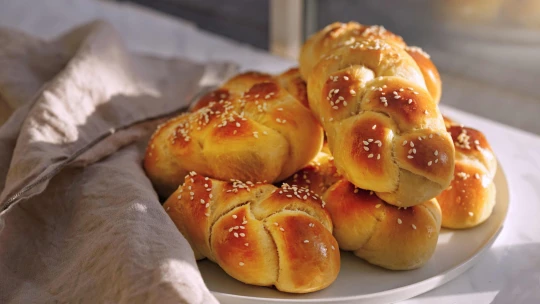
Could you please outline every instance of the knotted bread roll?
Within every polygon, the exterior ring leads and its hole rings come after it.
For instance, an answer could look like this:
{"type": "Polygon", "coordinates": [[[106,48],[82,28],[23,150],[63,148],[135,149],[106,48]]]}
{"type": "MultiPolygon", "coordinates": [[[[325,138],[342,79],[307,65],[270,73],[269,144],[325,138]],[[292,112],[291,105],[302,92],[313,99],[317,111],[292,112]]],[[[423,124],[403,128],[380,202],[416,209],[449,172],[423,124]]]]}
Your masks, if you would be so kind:
{"type": "Polygon", "coordinates": [[[493,180],[497,169],[497,162],[493,152],[483,133],[474,129],[460,125],[447,118],[447,128],[454,141],[456,152],[455,169],[454,178],[450,186],[441,193],[437,198],[442,211],[442,227],[460,229],[474,227],[484,222],[491,214],[495,204],[496,190],[493,180]]]}
{"type": "Polygon", "coordinates": [[[333,233],[339,245],[342,250],[351,251],[357,256],[372,264],[393,270],[407,270],[422,267],[432,256],[436,247],[441,225],[441,210],[435,199],[410,207],[401,208],[387,204],[370,191],[357,188],[338,173],[329,154],[321,152],[310,164],[292,176],[287,182],[302,187],[307,187],[321,196],[326,203],[326,208],[330,213],[334,227],[333,233]]]}
{"type": "Polygon", "coordinates": [[[300,72],[306,80],[310,107],[325,129],[330,147],[337,167],[349,181],[361,188],[376,191],[379,197],[396,206],[413,206],[433,198],[449,185],[453,175],[454,165],[454,149],[452,141],[445,128],[442,116],[432,95],[441,94],[429,92],[423,72],[415,58],[423,54],[407,48],[401,38],[379,27],[366,27],[355,23],[341,24],[337,23],[328,26],[310,38],[303,47],[300,57],[300,72]]]}
{"type": "Polygon", "coordinates": [[[182,183],[185,175],[192,170],[217,179],[228,180],[232,178],[243,180],[275,182],[284,179],[308,163],[320,149],[323,137],[322,129],[313,115],[299,100],[306,101],[305,90],[298,82],[299,76],[297,71],[289,71],[277,77],[262,73],[250,72],[239,75],[229,80],[220,88],[204,96],[194,107],[194,112],[181,115],[168,121],[159,127],[149,142],[144,161],[144,168],[159,193],[166,197],[182,183]]]}
{"type": "Polygon", "coordinates": [[[322,201],[313,192],[284,184],[280,189],[268,184],[235,181],[225,182],[207,178],[192,172],[186,179],[185,183],[172,194],[163,206],[182,234],[186,237],[195,253],[197,259],[207,258],[216,263],[231,276],[244,283],[262,286],[275,286],[278,290],[293,293],[305,293],[320,290],[330,285],[337,277],[340,267],[340,257],[338,245],[332,234],[332,223],[328,212],[323,208],[322,201]]]}

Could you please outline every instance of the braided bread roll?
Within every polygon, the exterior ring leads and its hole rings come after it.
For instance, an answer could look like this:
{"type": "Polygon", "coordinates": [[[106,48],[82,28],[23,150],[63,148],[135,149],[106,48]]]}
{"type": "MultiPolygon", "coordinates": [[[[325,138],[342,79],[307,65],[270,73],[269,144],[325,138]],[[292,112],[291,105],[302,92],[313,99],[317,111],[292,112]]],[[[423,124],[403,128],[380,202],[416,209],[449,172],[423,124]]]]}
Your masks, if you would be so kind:
{"type": "Polygon", "coordinates": [[[310,108],[318,118],[327,134],[328,142],[338,168],[348,180],[360,188],[376,191],[379,197],[391,204],[404,207],[419,204],[433,198],[449,185],[453,175],[454,165],[454,149],[452,141],[445,128],[442,116],[433,97],[426,88],[426,81],[418,64],[408,52],[401,38],[381,28],[367,28],[355,23],[342,24],[332,24],[310,38],[303,47],[300,57],[300,70],[307,83],[310,108]]]}
{"type": "Polygon", "coordinates": [[[425,264],[432,256],[436,247],[441,225],[441,210],[435,199],[407,208],[396,207],[384,202],[370,191],[357,188],[338,173],[334,165],[332,157],[322,151],[310,164],[286,181],[301,187],[307,187],[321,196],[326,203],[326,208],[330,213],[334,227],[333,233],[339,245],[342,250],[351,251],[357,256],[372,264],[393,270],[406,270],[418,268],[425,264]]]}
{"type": "Polygon", "coordinates": [[[491,148],[483,133],[477,130],[457,124],[447,118],[447,129],[454,141],[456,152],[455,171],[453,180],[450,186],[441,193],[437,198],[443,213],[442,226],[448,228],[460,229],[473,227],[479,225],[489,218],[495,205],[496,189],[493,181],[497,168],[497,161],[491,148]]]}
{"type": "Polygon", "coordinates": [[[330,285],[337,277],[340,267],[340,256],[337,243],[332,234],[332,223],[328,212],[323,208],[321,200],[313,193],[305,189],[283,185],[280,189],[268,184],[235,181],[225,182],[208,178],[191,172],[185,179],[185,183],[174,192],[163,206],[175,224],[191,245],[197,259],[207,258],[216,263],[227,273],[234,278],[245,283],[262,286],[275,286],[278,290],[293,293],[305,293],[320,290],[330,285]]]}
{"type": "Polygon", "coordinates": [[[194,112],[181,115],[168,121],[159,127],[149,142],[144,161],[144,168],[159,193],[166,197],[182,183],[185,175],[192,170],[217,179],[226,180],[233,179],[274,182],[284,179],[305,165],[317,154],[322,144],[323,136],[322,129],[313,115],[299,100],[306,100],[305,91],[298,82],[299,76],[298,71],[290,71],[276,77],[266,74],[251,72],[241,74],[229,80],[220,88],[204,96],[194,107],[194,112]]]}

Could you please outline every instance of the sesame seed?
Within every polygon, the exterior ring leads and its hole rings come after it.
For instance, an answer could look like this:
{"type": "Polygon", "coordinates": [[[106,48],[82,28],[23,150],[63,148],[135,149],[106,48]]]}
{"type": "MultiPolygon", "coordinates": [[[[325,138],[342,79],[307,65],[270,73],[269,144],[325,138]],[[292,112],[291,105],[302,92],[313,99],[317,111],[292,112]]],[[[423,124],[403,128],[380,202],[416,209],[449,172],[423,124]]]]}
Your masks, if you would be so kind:
{"type": "Polygon", "coordinates": [[[394,99],[399,99],[402,97],[398,95],[396,95],[395,94],[394,99]]]}
{"type": "Polygon", "coordinates": [[[345,76],[343,76],[343,79],[347,81],[349,80],[349,77],[345,76]]]}
{"type": "Polygon", "coordinates": [[[283,232],[284,230],[284,228],[280,227],[279,230],[283,232]]]}
{"type": "Polygon", "coordinates": [[[182,197],[182,195],[179,195],[177,198],[179,201],[182,197]]]}
{"type": "Polygon", "coordinates": [[[356,95],[356,94],[355,90],[351,89],[350,92],[350,93],[352,96],[356,95]]]}
{"type": "Polygon", "coordinates": [[[248,247],[249,245],[249,243],[244,243],[244,246],[248,247]]]}
{"type": "Polygon", "coordinates": [[[412,227],[415,231],[417,228],[415,224],[412,224],[412,227]]]}
{"type": "Polygon", "coordinates": [[[433,138],[433,134],[430,134],[429,137],[430,139],[433,138]]]}
{"type": "Polygon", "coordinates": [[[233,236],[234,234],[234,237],[238,238],[239,236],[237,232],[234,232],[233,236]]]}
{"type": "Polygon", "coordinates": [[[399,217],[397,220],[398,224],[402,224],[402,221],[399,217]]]}
{"type": "Polygon", "coordinates": [[[332,244],[331,249],[334,250],[335,250],[335,248],[332,244]]]}
{"type": "Polygon", "coordinates": [[[232,217],[233,219],[237,219],[237,215],[233,214],[232,217]]]}
{"type": "Polygon", "coordinates": [[[202,204],[206,204],[205,203],[204,199],[200,199],[200,203],[202,204]]]}
{"type": "Polygon", "coordinates": [[[205,208],[208,208],[210,205],[210,203],[206,203],[205,208]]]}
{"type": "Polygon", "coordinates": [[[277,108],[278,111],[283,111],[283,108],[277,108]]]}
{"type": "Polygon", "coordinates": [[[407,140],[404,140],[403,145],[402,143],[403,146],[407,144],[407,140]]]}
{"type": "Polygon", "coordinates": [[[357,188],[355,188],[354,191],[354,193],[358,193],[359,189],[357,188]]]}
{"type": "Polygon", "coordinates": [[[438,150],[435,150],[434,155],[437,156],[438,154],[438,150]]]}
{"type": "Polygon", "coordinates": [[[468,216],[472,216],[471,217],[475,214],[472,212],[467,213],[470,215],[468,216]]]}
{"type": "Polygon", "coordinates": [[[374,155],[373,154],[369,154],[368,157],[369,158],[373,158],[374,155]]]}
{"type": "Polygon", "coordinates": [[[238,227],[243,230],[245,229],[245,226],[241,225],[238,227]]]}
{"type": "Polygon", "coordinates": [[[435,159],[435,163],[438,163],[438,159],[435,159]]]}
{"type": "Polygon", "coordinates": [[[409,159],[413,159],[413,156],[412,155],[408,155],[407,158],[409,159]]]}
{"type": "Polygon", "coordinates": [[[426,116],[428,114],[428,110],[425,110],[424,113],[426,116]]]}
{"type": "Polygon", "coordinates": [[[245,237],[245,233],[240,233],[240,235],[239,233],[240,237],[245,237]]]}
{"type": "Polygon", "coordinates": [[[336,110],[339,108],[336,106],[331,107],[336,110]]]}
{"type": "Polygon", "coordinates": [[[302,241],[305,243],[309,243],[309,240],[305,239],[307,240],[302,241]]]}
{"type": "Polygon", "coordinates": [[[411,140],[410,145],[410,147],[414,147],[414,144],[411,140]]]}
{"type": "Polygon", "coordinates": [[[369,151],[369,147],[367,146],[365,146],[363,147],[365,151],[369,151]]]}
{"type": "Polygon", "coordinates": [[[408,104],[410,104],[414,101],[412,99],[408,99],[408,104]]]}
{"type": "Polygon", "coordinates": [[[240,127],[242,125],[238,122],[236,122],[236,127],[240,127]]]}
{"type": "Polygon", "coordinates": [[[372,128],[374,131],[376,129],[377,125],[373,125],[372,128]]]}
{"type": "Polygon", "coordinates": [[[428,164],[428,166],[431,166],[432,165],[432,161],[429,161],[428,164]]]}
{"type": "Polygon", "coordinates": [[[280,225],[276,222],[272,223],[276,226],[280,225]]]}
{"type": "Polygon", "coordinates": [[[363,143],[365,145],[369,145],[369,142],[364,140],[363,143]]]}
{"type": "Polygon", "coordinates": [[[315,225],[313,223],[309,223],[308,227],[309,226],[310,227],[314,227],[315,225]]]}
{"type": "Polygon", "coordinates": [[[475,173],[475,177],[476,179],[480,179],[480,175],[477,173],[475,173]]]}
{"type": "Polygon", "coordinates": [[[209,213],[205,213],[205,216],[208,217],[209,217],[210,214],[209,213]]]}
{"type": "Polygon", "coordinates": [[[367,142],[373,142],[373,139],[371,138],[367,140],[369,141],[367,142]]]}
{"type": "Polygon", "coordinates": [[[376,208],[380,208],[381,206],[381,204],[378,204],[374,207],[376,208]]]}
{"type": "Polygon", "coordinates": [[[334,95],[335,94],[339,93],[339,89],[335,89],[334,91],[334,95]]]}
{"type": "Polygon", "coordinates": [[[244,262],[239,262],[240,267],[241,266],[244,266],[245,265],[244,262]]]}
{"type": "Polygon", "coordinates": [[[193,196],[194,196],[194,192],[190,192],[190,195],[193,196]]]}
{"type": "Polygon", "coordinates": [[[377,160],[381,159],[380,158],[380,154],[377,155],[377,160]]]}
{"type": "Polygon", "coordinates": [[[330,122],[334,120],[335,119],[331,118],[329,120],[330,122]]]}
{"type": "Polygon", "coordinates": [[[232,227],[230,229],[229,227],[229,232],[231,232],[235,229],[232,227]]]}

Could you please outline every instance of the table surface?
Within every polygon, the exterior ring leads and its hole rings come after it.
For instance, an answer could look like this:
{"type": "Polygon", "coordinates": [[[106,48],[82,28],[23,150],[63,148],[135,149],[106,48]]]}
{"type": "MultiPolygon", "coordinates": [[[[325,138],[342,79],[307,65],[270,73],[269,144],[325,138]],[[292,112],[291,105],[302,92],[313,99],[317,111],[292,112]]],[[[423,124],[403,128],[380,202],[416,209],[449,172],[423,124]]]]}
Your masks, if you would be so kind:
{"type": "MultiPolygon", "coordinates": [[[[454,93],[464,94],[472,85],[462,78],[442,74],[444,88],[442,102],[443,113],[465,124],[483,131],[491,144],[507,176],[510,189],[510,209],[503,231],[493,246],[477,265],[456,279],[436,289],[404,302],[408,304],[433,303],[514,303],[540,303],[540,222],[537,218],[540,213],[540,137],[530,133],[447,106],[457,104],[450,102],[454,93]]],[[[180,56],[199,61],[226,60],[238,62],[243,70],[252,69],[271,72],[280,72],[296,64],[292,61],[280,58],[212,34],[199,30],[192,24],[129,4],[87,0],[51,0],[47,1],[20,0],[0,5],[0,26],[13,27],[44,38],[51,38],[73,26],[99,18],[107,20],[113,24],[124,38],[129,48],[135,51],[164,56],[180,56]]],[[[510,108],[506,102],[492,99],[493,104],[484,108],[487,117],[504,116],[510,108]]],[[[537,125],[540,105],[525,104],[525,116],[516,118],[513,125],[520,126],[519,121],[535,118],[537,125]]],[[[468,111],[468,107],[460,107],[468,111]]],[[[485,90],[491,90],[484,85],[485,90]]]]}

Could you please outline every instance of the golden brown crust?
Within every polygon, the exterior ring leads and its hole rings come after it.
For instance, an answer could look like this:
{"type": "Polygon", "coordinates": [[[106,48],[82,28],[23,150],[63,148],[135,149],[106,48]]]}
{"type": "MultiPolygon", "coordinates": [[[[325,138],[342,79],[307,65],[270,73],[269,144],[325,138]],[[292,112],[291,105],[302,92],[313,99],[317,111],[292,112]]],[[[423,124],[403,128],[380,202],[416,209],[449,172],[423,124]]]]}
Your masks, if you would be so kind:
{"type": "Polygon", "coordinates": [[[447,228],[462,229],[476,226],[484,222],[491,215],[495,202],[496,189],[494,185],[493,180],[497,167],[496,159],[490,146],[485,137],[480,131],[459,125],[447,118],[447,128],[455,144],[456,160],[454,178],[449,186],[437,197],[443,214],[442,226],[447,228]]]}
{"type": "Polygon", "coordinates": [[[433,74],[436,70],[427,56],[416,48],[407,47],[401,38],[379,27],[367,27],[354,23],[330,25],[310,38],[303,47],[300,57],[300,70],[307,82],[310,107],[318,118],[327,134],[329,147],[333,154],[338,169],[349,180],[360,188],[373,190],[387,202],[397,206],[413,206],[433,198],[449,185],[454,172],[454,147],[450,136],[446,131],[443,118],[433,97],[441,94],[436,75],[426,81],[424,74],[433,74]],[[406,149],[401,144],[406,141],[417,146],[406,149]]]}
{"type": "Polygon", "coordinates": [[[285,178],[309,162],[321,148],[323,136],[322,129],[310,111],[297,100],[305,94],[298,83],[298,72],[290,71],[281,76],[275,77],[264,73],[248,72],[234,77],[217,90],[206,95],[194,106],[194,112],[171,119],[158,128],[149,142],[144,161],[145,170],[160,194],[167,197],[182,181],[184,177],[190,169],[223,181],[232,178],[244,180],[276,182],[285,178]]]}
{"type": "Polygon", "coordinates": [[[292,176],[287,182],[296,184],[300,187],[308,187],[316,193],[321,195],[331,216],[334,227],[333,233],[341,249],[351,251],[356,255],[370,263],[392,270],[404,270],[418,268],[425,264],[431,257],[435,250],[441,225],[441,211],[435,198],[423,203],[412,207],[400,208],[388,204],[375,195],[373,191],[359,189],[338,174],[330,156],[322,151],[312,163],[292,176]]]}
{"type": "Polygon", "coordinates": [[[223,182],[192,173],[184,178],[186,182],[172,194],[163,206],[175,224],[189,242],[198,259],[207,258],[215,262],[233,277],[245,283],[262,286],[273,286],[282,291],[296,293],[312,292],[327,287],[336,279],[340,266],[340,257],[337,243],[332,234],[332,224],[330,216],[324,208],[322,201],[314,192],[285,184],[280,189],[268,184],[237,181],[223,182]]]}

